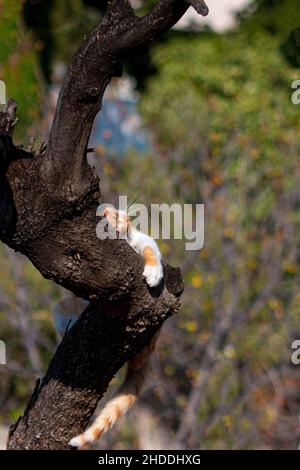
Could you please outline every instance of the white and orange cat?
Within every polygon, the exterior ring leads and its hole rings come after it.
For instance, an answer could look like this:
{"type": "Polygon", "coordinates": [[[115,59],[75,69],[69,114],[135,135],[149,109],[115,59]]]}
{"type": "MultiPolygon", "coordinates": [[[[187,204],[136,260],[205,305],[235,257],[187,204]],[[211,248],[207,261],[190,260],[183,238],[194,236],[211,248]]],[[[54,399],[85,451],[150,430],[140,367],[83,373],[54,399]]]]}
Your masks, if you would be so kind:
{"type": "MultiPolygon", "coordinates": [[[[93,443],[97,440],[114,425],[117,420],[128,411],[137,399],[142,387],[146,374],[150,355],[153,351],[158,334],[156,334],[151,343],[129,361],[126,377],[120,388],[115,395],[106,405],[97,417],[93,423],[84,433],[71,439],[69,445],[73,447],[81,448],[93,443]]],[[[144,268],[143,275],[148,285],[152,288],[159,285],[163,277],[163,269],[161,261],[161,253],[155,241],[149,236],[141,232],[134,227],[126,211],[117,210],[113,208],[106,208],[103,213],[109,223],[127,242],[133,249],[143,257],[144,261],[144,268]]],[[[87,304],[84,300],[76,298],[73,294],[71,294],[53,307],[53,312],[56,329],[62,337],[67,329],[71,327],[87,304]]]]}
{"type": "Polygon", "coordinates": [[[160,284],[163,277],[163,269],[161,261],[161,254],[158,246],[154,239],[148,235],[140,231],[133,225],[127,212],[113,208],[106,208],[103,213],[109,223],[127,242],[133,249],[143,257],[145,264],[143,274],[149,287],[154,287],[160,284]]]}

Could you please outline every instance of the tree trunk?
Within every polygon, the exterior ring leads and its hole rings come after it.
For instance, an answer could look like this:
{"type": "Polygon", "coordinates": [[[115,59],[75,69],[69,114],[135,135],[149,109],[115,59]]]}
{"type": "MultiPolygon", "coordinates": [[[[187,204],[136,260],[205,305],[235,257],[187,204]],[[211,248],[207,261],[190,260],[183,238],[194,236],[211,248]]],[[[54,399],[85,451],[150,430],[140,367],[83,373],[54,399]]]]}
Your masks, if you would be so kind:
{"type": "MultiPolygon", "coordinates": [[[[78,321],[65,336],[58,348],[43,379],[38,382],[23,417],[11,429],[7,449],[68,449],[68,440],[83,431],[113,376],[128,359],[146,345],[164,321],[178,310],[183,286],[180,269],[164,266],[164,284],[157,289],[149,289],[142,277],[143,259],[133,251],[124,240],[99,240],[96,236],[96,209],[99,203],[99,182],[94,172],[87,164],[86,149],[94,117],[99,112],[104,91],[112,76],[119,74],[122,53],[142,43],[152,40],[176,23],[190,5],[182,0],[159,0],[150,13],[143,17],[136,17],[127,0],[108,1],[108,9],[101,24],[82,44],[74,56],[61,91],[47,149],[42,148],[37,154],[31,154],[13,145],[12,136],[16,118],[16,103],[10,101],[6,112],[0,115],[0,239],[10,247],[26,255],[45,278],[51,279],[81,297],[91,302],[78,321]]],[[[208,13],[202,0],[191,0],[191,4],[202,14],[208,13]]]]}

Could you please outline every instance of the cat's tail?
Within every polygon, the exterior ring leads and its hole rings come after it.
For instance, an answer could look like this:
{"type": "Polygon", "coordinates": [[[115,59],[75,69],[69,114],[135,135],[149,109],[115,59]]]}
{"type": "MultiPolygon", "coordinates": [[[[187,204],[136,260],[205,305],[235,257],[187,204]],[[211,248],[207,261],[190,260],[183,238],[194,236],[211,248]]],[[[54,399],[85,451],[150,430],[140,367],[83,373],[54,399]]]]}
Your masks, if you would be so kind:
{"type": "Polygon", "coordinates": [[[153,350],[155,345],[156,339],[158,335],[155,335],[149,346],[145,347],[142,351],[132,358],[128,363],[127,373],[124,381],[120,388],[112,399],[108,402],[94,422],[85,432],[73,438],[69,442],[70,446],[79,448],[87,446],[93,443],[102,437],[116,422],[123,415],[131,408],[136,401],[142,388],[147,372],[149,360],[149,357],[153,350]]]}

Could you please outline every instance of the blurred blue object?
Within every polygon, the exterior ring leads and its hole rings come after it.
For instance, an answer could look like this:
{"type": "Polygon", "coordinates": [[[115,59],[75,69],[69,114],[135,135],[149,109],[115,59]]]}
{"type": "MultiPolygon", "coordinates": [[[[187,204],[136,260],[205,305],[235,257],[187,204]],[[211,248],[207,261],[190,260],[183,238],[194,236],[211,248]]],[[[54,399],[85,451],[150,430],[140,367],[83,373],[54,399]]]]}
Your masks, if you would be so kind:
{"type": "Polygon", "coordinates": [[[91,135],[89,145],[94,148],[98,146],[103,146],[106,153],[113,156],[123,156],[130,151],[135,151],[141,154],[149,152],[150,144],[148,136],[142,126],[141,118],[138,112],[135,100],[115,98],[104,99],[101,112],[96,116],[91,135]]]}
{"type": "Polygon", "coordinates": [[[89,304],[89,302],[71,295],[65,297],[59,302],[52,305],[52,313],[54,321],[55,328],[59,336],[63,337],[66,332],[71,328],[78,319],[81,313],[89,304]]]}
{"type": "Polygon", "coordinates": [[[59,304],[54,304],[52,307],[52,316],[53,314],[55,328],[58,334],[62,337],[64,336],[65,332],[71,328],[78,319],[78,315],[77,315],[72,312],[70,312],[62,314],[61,309],[59,304]]]}

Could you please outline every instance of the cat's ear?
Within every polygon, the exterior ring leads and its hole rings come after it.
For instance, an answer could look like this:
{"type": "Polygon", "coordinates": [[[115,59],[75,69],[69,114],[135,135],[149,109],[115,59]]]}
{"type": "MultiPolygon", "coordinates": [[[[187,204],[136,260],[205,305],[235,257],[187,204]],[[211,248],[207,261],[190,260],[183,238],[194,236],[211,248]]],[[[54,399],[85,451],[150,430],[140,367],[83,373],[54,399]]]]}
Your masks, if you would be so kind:
{"type": "Polygon", "coordinates": [[[99,217],[106,217],[108,216],[116,211],[113,205],[105,203],[106,204],[101,204],[97,207],[96,216],[99,217]]]}
{"type": "Polygon", "coordinates": [[[109,207],[105,205],[102,204],[97,207],[96,216],[99,217],[107,217],[107,216],[109,213],[109,207]]]}

